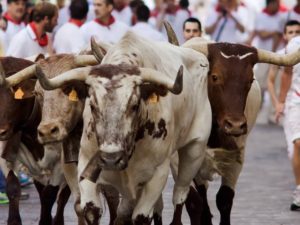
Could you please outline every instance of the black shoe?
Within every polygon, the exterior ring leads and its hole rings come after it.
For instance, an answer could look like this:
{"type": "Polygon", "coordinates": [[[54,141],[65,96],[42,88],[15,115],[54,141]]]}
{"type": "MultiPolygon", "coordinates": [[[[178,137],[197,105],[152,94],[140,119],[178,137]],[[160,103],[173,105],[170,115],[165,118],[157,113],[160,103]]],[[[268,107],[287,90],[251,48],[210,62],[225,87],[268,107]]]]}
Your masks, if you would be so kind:
{"type": "Polygon", "coordinates": [[[290,207],[291,212],[292,211],[296,211],[300,210],[300,206],[296,205],[297,204],[292,203],[290,207]]]}

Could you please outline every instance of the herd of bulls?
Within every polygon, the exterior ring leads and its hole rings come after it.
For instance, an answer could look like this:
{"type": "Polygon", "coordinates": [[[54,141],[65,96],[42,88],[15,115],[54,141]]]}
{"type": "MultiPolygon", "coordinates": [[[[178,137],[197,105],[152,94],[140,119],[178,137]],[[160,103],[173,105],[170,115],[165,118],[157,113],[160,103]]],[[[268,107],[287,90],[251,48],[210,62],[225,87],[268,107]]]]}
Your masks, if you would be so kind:
{"type": "Polygon", "coordinates": [[[129,32],[115,46],[91,41],[92,49],[80,55],[63,54],[46,57],[38,56],[34,62],[23,59],[8,57],[0,58],[0,126],[1,154],[0,165],[7,179],[7,193],[10,201],[7,225],[22,225],[19,209],[20,185],[13,171],[15,166],[20,162],[26,166],[33,179],[41,201],[40,225],[64,224],[63,211],[71,193],[74,198],[78,224],[99,225],[102,211],[100,191],[106,199],[110,214],[110,224],[121,225],[133,224],[142,225],[151,224],[152,219],[156,225],[162,224],[162,192],[167,180],[170,168],[175,182],[173,194],[174,213],[172,225],[180,225],[182,209],[185,203],[192,225],[212,225],[211,215],[206,196],[209,181],[214,173],[219,173],[222,178],[222,183],[216,197],[217,205],[221,215],[220,225],[229,225],[235,187],[244,162],[245,143],[248,135],[255,122],[261,103],[261,95],[259,86],[253,75],[253,66],[257,63],[270,63],[280,65],[294,65],[300,61],[299,52],[284,56],[242,45],[225,43],[211,43],[197,37],[187,42],[182,46],[176,46],[177,42],[171,28],[167,26],[170,43],[151,42],[129,32]],[[51,210],[56,199],[58,208],[54,219],[51,215],[51,210]]]}

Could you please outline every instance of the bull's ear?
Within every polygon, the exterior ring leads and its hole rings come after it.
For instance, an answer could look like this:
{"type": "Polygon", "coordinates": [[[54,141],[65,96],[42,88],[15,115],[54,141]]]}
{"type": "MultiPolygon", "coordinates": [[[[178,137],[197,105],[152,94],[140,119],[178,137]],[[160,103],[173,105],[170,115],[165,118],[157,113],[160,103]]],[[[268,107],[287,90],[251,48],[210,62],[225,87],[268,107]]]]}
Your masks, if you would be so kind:
{"type": "Polygon", "coordinates": [[[73,82],[68,82],[68,84],[62,86],[61,88],[64,94],[67,95],[70,101],[74,101],[75,102],[79,100],[85,99],[87,95],[87,88],[84,82],[80,81],[71,81],[73,82]]]}
{"type": "Polygon", "coordinates": [[[33,98],[35,95],[34,96],[34,91],[35,85],[37,80],[35,79],[30,79],[23,81],[17,85],[12,87],[12,89],[14,96],[15,99],[20,100],[29,98],[33,98]]]}
{"type": "Polygon", "coordinates": [[[141,96],[143,100],[149,103],[155,103],[159,101],[159,97],[162,96],[166,96],[168,92],[168,91],[165,87],[158,85],[150,83],[144,83],[140,85],[141,96]]]}
{"type": "Polygon", "coordinates": [[[41,60],[46,58],[44,54],[41,53],[37,55],[34,61],[35,62],[37,62],[41,60]]]}

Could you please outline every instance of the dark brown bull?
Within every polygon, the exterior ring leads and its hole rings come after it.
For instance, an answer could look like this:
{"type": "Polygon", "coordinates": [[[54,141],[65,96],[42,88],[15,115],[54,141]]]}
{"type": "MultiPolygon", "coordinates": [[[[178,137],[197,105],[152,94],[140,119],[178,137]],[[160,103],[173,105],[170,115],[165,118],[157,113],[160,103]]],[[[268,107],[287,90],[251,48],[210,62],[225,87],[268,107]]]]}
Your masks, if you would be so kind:
{"type": "MultiPolygon", "coordinates": [[[[37,102],[33,92],[36,81],[34,80],[26,80],[16,85],[14,85],[10,88],[4,86],[6,85],[5,77],[9,77],[13,74],[33,64],[31,61],[10,57],[5,57],[0,59],[2,65],[0,82],[2,86],[0,88],[0,97],[1,101],[0,108],[0,140],[5,142],[3,151],[1,155],[10,165],[6,174],[7,186],[7,193],[9,200],[9,207],[8,224],[21,224],[21,219],[19,211],[19,202],[21,190],[20,188],[20,184],[12,169],[17,157],[21,142],[30,150],[33,157],[36,161],[43,157],[43,147],[37,142],[37,127],[40,121],[41,117],[40,105],[37,102]]],[[[51,210],[56,198],[59,188],[60,187],[49,185],[45,186],[36,180],[34,182],[39,193],[41,204],[41,211],[39,224],[52,224],[51,210]]],[[[57,205],[62,211],[70,194],[68,186],[61,192],[60,200],[57,205]]],[[[53,222],[56,224],[64,224],[58,221],[63,221],[63,215],[58,209],[57,214],[53,222]]]]}
{"type": "MultiPolygon", "coordinates": [[[[222,174],[222,184],[217,195],[217,206],[221,215],[220,225],[230,225],[230,215],[233,202],[235,186],[242,168],[244,159],[245,143],[248,135],[255,122],[261,103],[260,89],[258,84],[253,75],[253,66],[257,63],[268,63],[283,66],[291,66],[300,62],[300,56],[299,51],[285,56],[279,55],[275,53],[238,44],[222,43],[208,43],[204,38],[194,38],[185,43],[184,47],[191,48],[206,55],[209,61],[208,84],[208,94],[213,114],[211,135],[208,144],[208,148],[217,148],[222,150],[215,152],[215,158],[223,163],[222,174]]],[[[203,181],[196,177],[195,182],[200,198],[195,197],[195,192],[191,192],[188,199],[187,208],[192,221],[197,224],[212,225],[211,214],[207,201],[206,187],[203,181]],[[198,215],[202,211],[202,216],[200,220],[198,215]],[[197,209],[196,205],[204,205],[197,209]]],[[[174,39],[176,39],[172,28],[168,28],[167,32],[174,39]]]]}

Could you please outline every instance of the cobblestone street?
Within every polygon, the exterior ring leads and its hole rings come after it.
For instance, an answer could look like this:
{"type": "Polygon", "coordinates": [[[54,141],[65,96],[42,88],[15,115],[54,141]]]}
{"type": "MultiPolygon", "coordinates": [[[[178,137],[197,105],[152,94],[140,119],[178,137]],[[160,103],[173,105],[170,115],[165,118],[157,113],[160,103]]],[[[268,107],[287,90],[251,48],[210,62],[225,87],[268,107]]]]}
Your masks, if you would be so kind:
{"type": "MultiPolygon", "coordinates": [[[[289,208],[291,201],[291,195],[294,188],[294,182],[291,167],[286,153],[283,133],[282,128],[274,125],[262,124],[257,124],[253,130],[248,141],[247,145],[245,165],[238,183],[232,213],[232,225],[300,225],[300,212],[291,212],[289,208]]],[[[20,207],[24,225],[38,224],[39,212],[39,201],[37,194],[33,186],[22,190],[30,193],[30,200],[21,201],[20,207]]],[[[173,211],[173,207],[171,203],[172,189],[172,180],[170,176],[169,181],[164,193],[164,201],[165,205],[163,217],[164,224],[169,224],[173,211]]],[[[215,195],[219,187],[219,178],[211,184],[208,195],[212,212],[214,216],[212,224],[217,225],[219,222],[219,216],[218,211],[215,205],[215,195]]],[[[76,224],[76,216],[73,210],[73,199],[68,203],[65,215],[65,225],[71,225],[76,224]]],[[[6,224],[8,206],[0,206],[0,224],[6,224]]],[[[104,217],[101,224],[108,224],[108,209],[106,208],[104,217]]],[[[185,212],[184,217],[184,224],[189,224],[189,220],[185,212]]]]}

